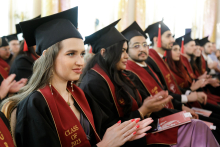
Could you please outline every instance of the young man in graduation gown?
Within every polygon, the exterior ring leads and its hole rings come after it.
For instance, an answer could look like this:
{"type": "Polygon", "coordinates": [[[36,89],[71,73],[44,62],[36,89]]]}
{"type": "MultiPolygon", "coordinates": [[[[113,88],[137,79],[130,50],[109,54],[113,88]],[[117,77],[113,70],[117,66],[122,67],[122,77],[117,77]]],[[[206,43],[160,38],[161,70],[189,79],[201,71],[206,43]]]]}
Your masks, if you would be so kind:
{"type": "Polygon", "coordinates": [[[5,61],[10,65],[11,65],[16,55],[18,54],[20,46],[17,36],[17,34],[12,34],[5,37],[7,38],[11,54],[10,53],[10,57],[5,61]]]}
{"type": "MultiPolygon", "coordinates": [[[[190,65],[191,64],[196,64],[194,60],[195,54],[194,56],[194,52],[196,49],[196,44],[197,46],[201,44],[204,46],[204,51],[206,47],[211,45],[207,37],[206,37],[201,40],[193,40],[191,37],[191,33],[187,33],[187,34],[183,36],[176,39],[176,41],[181,47],[183,50],[182,52],[184,53],[185,57],[183,56],[181,57],[184,64],[188,70],[191,74],[192,77],[195,77],[195,79],[205,79],[205,81],[207,84],[205,88],[208,93],[207,94],[209,93],[210,96],[214,94],[214,95],[218,96],[220,95],[220,91],[219,82],[216,78],[212,78],[209,76],[205,76],[207,75],[205,74],[210,72],[210,68],[208,68],[207,61],[205,60],[203,55],[199,58],[201,58],[201,65],[202,73],[200,73],[197,69],[193,69],[195,68],[194,65],[190,65]],[[184,41],[181,40],[183,40],[182,38],[184,37],[184,41]],[[187,61],[187,59],[190,63],[190,64],[187,61]],[[181,45],[182,43],[184,46],[181,45]],[[193,73],[194,71],[194,75],[193,73]]],[[[214,97],[216,96],[212,96],[214,97]]],[[[217,99],[219,99],[218,97],[217,99]]]]}
{"type": "Polygon", "coordinates": [[[186,90],[181,88],[177,85],[175,80],[173,77],[169,68],[164,60],[165,60],[164,54],[166,50],[171,50],[171,48],[174,42],[174,40],[171,33],[169,28],[162,22],[164,21],[159,21],[161,22],[158,22],[148,26],[148,27],[145,31],[146,34],[147,32],[149,36],[152,43],[153,48],[149,50],[149,56],[146,61],[146,62],[156,74],[160,80],[162,84],[165,89],[169,90],[170,94],[177,100],[182,103],[193,102],[197,101],[200,98],[205,100],[206,99],[206,95],[202,92],[194,93],[196,92],[191,92],[190,90],[186,90]]]}
{"type": "MultiPolygon", "coordinates": [[[[182,103],[195,102],[200,98],[203,99],[207,99],[207,95],[202,92],[191,92],[190,90],[186,90],[181,88],[177,84],[168,66],[165,61],[164,54],[166,50],[170,50],[174,42],[174,40],[168,27],[162,22],[157,22],[157,23],[150,25],[145,31],[150,37],[150,39],[153,45],[153,49],[149,49],[149,56],[146,61],[146,62],[156,74],[160,80],[163,86],[170,91],[170,92],[175,93],[176,96],[171,95],[177,100],[182,103]],[[185,95],[181,94],[185,92],[185,95]]],[[[202,116],[199,118],[207,121],[212,119],[213,118],[206,118],[202,116]]],[[[213,120],[211,121],[216,123],[217,126],[218,122],[213,119],[213,120]]],[[[216,137],[219,133],[220,134],[218,130],[217,129],[216,137]]]]}
{"type": "MultiPolygon", "coordinates": [[[[129,59],[126,69],[131,72],[127,73],[133,81],[137,86],[143,98],[145,98],[150,95],[154,95],[163,89],[164,87],[161,83],[159,79],[152,69],[145,62],[146,58],[147,60],[148,52],[148,47],[146,42],[146,38],[147,38],[145,34],[141,29],[135,21],[134,23],[127,28],[122,33],[129,41],[129,51],[128,49],[129,59]]],[[[220,126],[219,120],[213,118],[211,119],[203,116],[199,116],[204,120],[208,120],[212,122],[214,121],[216,125],[220,126]]],[[[160,117],[162,113],[163,114],[168,112],[166,111],[172,111],[169,109],[164,109],[162,110],[153,114],[160,117]]],[[[185,110],[190,112],[195,115],[195,112],[194,112],[187,107],[181,104],[181,108],[179,109],[180,111],[185,110]]],[[[175,107],[176,103],[173,99],[170,105],[174,104],[173,105],[176,110],[179,107],[175,107]]],[[[216,133],[216,138],[219,137],[218,134],[219,132],[214,131],[215,135],[216,133]]],[[[167,108],[173,108],[168,105],[167,108]]],[[[174,109],[173,112],[175,113],[174,109]]],[[[165,114],[168,115],[170,114],[165,114]]]]}

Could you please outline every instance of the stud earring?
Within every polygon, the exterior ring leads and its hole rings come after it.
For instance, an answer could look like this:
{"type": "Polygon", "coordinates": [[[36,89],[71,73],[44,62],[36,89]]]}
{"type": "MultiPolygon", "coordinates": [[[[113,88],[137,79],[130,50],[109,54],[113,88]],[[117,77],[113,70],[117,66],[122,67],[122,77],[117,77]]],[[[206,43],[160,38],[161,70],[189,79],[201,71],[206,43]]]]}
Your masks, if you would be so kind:
{"type": "Polygon", "coordinates": [[[73,81],[71,81],[71,84],[72,92],[74,92],[73,87],[73,81]]]}

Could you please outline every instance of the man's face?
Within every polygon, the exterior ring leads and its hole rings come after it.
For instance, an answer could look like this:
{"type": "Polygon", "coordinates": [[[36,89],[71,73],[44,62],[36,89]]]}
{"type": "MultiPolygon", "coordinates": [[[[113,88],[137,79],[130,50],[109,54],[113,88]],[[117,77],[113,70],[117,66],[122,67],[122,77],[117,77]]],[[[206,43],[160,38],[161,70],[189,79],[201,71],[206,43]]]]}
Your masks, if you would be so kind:
{"type": "Polygon", "coordinates": [[[141,36],[136,36],[132,38],[131,38],[129,42],[129,45],[128,54],[131,59],[137,62],[142,62],[146,60],[148,56],[148,48],[149,50],[145,37],[141,36]]]}
{"type": "Polygon", "coordinates": [[[204,46],[204,51],[206,55],[207,53],[207,55],[212,53],[212,43],[210,42],[206,43],[204,46]]]}
{"type": "Polygon", "coordinates": [[[5,47],[0,47],[0,57],[4,60],[8,59],[10,55],[10,50],[9,46],[3,46],[5,47]]]}
{"type": "Polygon", "coordinates": [[[19,51],[20,45],[18,40],[13,40],[9,42],[9,46],[12,52],[13,53],[17,54],[19,51]]]}
{"type": "Polygon", "coordinates": [[[192,41],[188,42],[188,43],[184,45],[184,52],[188,55],[192,55],[195,51],[197,49],[196,46],[195,41],[192,41]]]}
{"type": "Polygon", "coordinates": [[[165,32],[161,35],[162,48],[165,50],[171,50],[174,42],[175,42],[174,38],[173,38],[171,33],[169,30],[165,32]]]}

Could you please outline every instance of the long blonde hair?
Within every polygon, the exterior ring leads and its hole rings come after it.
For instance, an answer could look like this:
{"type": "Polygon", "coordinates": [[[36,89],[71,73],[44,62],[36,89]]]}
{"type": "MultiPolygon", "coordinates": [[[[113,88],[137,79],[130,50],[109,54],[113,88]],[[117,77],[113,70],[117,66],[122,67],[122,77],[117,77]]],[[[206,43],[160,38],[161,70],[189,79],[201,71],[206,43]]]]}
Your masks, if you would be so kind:
{"type": "Polygon", "coordinates": [[[59,42],[55,44],[48,48],[44,55],[40,56],[35,62],[33,68],[33,73],[27,85],[20,89],[19,93],[13,96],[8,98],[1,103],[0,108],[1,110],[3,106],[3,105],[9,101],[12,101],[16,108],[20,101],[21,101],[30,95],[32,92],[44,87],[45,85],[49,84],[52,75],[52,71],[54,67],[54,63],[59,51],[61,47],[61,43],[59,42]]]}

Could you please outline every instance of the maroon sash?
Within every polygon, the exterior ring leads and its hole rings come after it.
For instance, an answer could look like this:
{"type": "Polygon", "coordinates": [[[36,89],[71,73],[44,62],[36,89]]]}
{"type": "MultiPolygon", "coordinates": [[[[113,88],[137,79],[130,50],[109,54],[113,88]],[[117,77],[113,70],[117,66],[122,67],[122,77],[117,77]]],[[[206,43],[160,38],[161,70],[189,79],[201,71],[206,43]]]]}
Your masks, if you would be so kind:
{"type": "Polygon", "coordinates": [[[8,74],[9,74],[10,68],[9,64],[1,58],[0,59],[0,65],[7,73],[8,74]]]}
{"type": "MultiPolygon", "coordinates": [[[[126,69],[134,73],[140,80],[145,87],[148,92],[152,95],[154,95],[160,91],[162,90],[162,89],[151,75],[143,68],[139,66],[135,63],[132,61],[128,60],[127,64],[126,69]]],[[[147,145],[152,144],[169,144],[167,145],[175,144],[177,143],[177,139],[178,127],[175,127],[165,131],[157,133],[149,133],[146,137],[147,141],[147,145]],[[168,136],[170,137],[167,137],[168,136]]],[[[169,108],[173,109],[173,105],[172,102],[171,102],[166,105],[166,108],[169,108]]]]}
{"type": "Polygon", "coordinates": [[[189,61],[188,60],[185,56],[181,55],[180,58],[181,56],[181,60],[184,66],[186,67],[189,74],[192,79],[195,79],[196,77],[196,75],[194,73],[189,61]]]}
{"type": "Polygon", "coordinates": [[[179,87],[178,87],[176,82],[168,66],[158,54],[154,49],[149,49],[149,56],[150,54],[149,58],[150,58],[155,62],[162,74],[165,80],[168,90],[172,91],[172,92],[177,94],[181,94],[181,91],[179,89],[179,87]]]}
{"type": "Polygon", "coordinates": [[[8,76],[8,74],[0,64],[0,74],[5,80],[8,76]]]}
{"type": "MultiPolygon", "coordinates": [[[[144,86],[148,92],[152,95],[154,95],[163,90],[162,89],[160,86],[150,74],[143,68],[138,65],[132,61],[128,60],[127,64],[126,69],[132,72],[137,76],[144,86]]],[[[168,103],[167,103],[165,107],[168,108],[173,109],[173,105],[171,101],[168,103]]],[[[155,74],[154,74],[155,76],[157,75],[155,74]]],[[[152,70],[151,71],[154,73],[152,70]]]]}
{"type": "Polygon", "coordinates": [[[14,147],[14,145],[12,137],[8,129],[2,119],[0,117],[0,146],[3,147],[14,147]]]}
{"type": "MultiPolygon", "coordinates": [[[[123,111],[123,107],[121,105],[125,104],[124,103],[124,101],[122,97],[119,101],[119,103],[116,97],[115,88],[115,87],[110,78],[109,77],[101,67],[97,64],[91,69],[98,73],[101,77],[103,77],[108,85],[110,91],[115,104],[117,110],[119,115],[119,117],[123,117],[124,115],[123,111]]],[[[138,109],[138,105],[135,99],[129,94],[132,99],[132,110],[130,111],[136,111],[138,109]]],[[[140,95],[138,89],[137,92],[138,92],[140,101],[142,102],[142,97],[140,95]]]]}
{"type": "Polygon", "coordinates": [[[203,56],[204,55],[201,55],[202,65],[202,73],[203,71],[202,75],[206,70],[206,62],[203,56]]]}
{"type": "MultiPolygon", "coordinates": [[[[71,109],[66,102],[53,86],[52,88],[53,94],[52,96],[52,94],[49,86],[48,85],[43,88],[39,90],[44,97],[47,103],[54,121],[54,122],[60,142],[61,146],[66,147],[74,146],[78,147],[91,146],[89,140],[88,140],[84,131],[79,121],[71,109]]],[[[90,107],[84,94],[82,90],[76,86],[74,84],[73,86],[74,92],[72,92],[71,87],[69,82],[67,88],[67,89],[70,93],[85,115],[93,129],[96,139],[97,142],[101,141],[95,129],[95,127],[92,113],[90,107]]]]}

